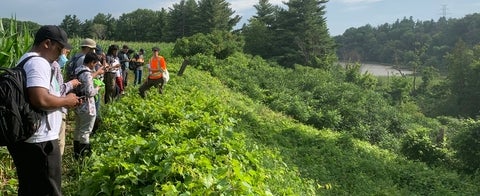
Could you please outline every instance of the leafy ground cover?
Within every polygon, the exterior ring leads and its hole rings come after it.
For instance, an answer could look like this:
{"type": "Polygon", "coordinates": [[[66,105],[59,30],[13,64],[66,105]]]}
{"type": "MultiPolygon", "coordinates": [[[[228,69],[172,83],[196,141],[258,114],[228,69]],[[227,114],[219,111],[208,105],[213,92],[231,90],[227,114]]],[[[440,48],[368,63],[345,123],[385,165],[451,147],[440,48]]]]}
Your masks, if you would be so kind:
{"type": "MultiPolygon", "coordinates": [[[[440,167],[429,166],[424,163],[408,160],[404,157],[361,140],[347,133],[327,128],[309,126],[286,115],[281,106],[282,102],[276,102],[278,107],[273,111],[255,96],[274,95],[275,92],[262,92],[262,88],[249,89],[237,83],[239,88],[233,87],[238,80],[224,81],[212,76],[210,72],[201,71],[202,67],[216,66],[230,62],[213,60],[203,56],[201,68],[188,67],[182,77],[174,75],[181,65],[182,59],[169,58],[171,80],[161,96],[152,88],[145,100],[138,96],[136,87],[128,86],[126,95],[113,103],[103,106],[102,113],[105,121],[100,130],[92,139],[94,154],[79,164],[71,158],[71,148],[67,146],[64,162],[64,195],[343,195],[473,195],[480,192],[476,176],[464,176],[454,171],[440,167]]],[[[1,194],[15,194],[16,182],[12,163],[4,152],[1,157],[1,194]]],[[[319,79],[304,77],[305,84],[314,84],[319,79]]],[[[288,74],[287,70],[268,69],[273,73],[288,74]]],[[[291,88],[284,80],[276,83],[291,88]]],[[[340,115],[333,113],[332,117],[340,115]]],[[[333,120],[332,125],[338,125],[333,120]]],[[[296,104],[302,103],[297,99],[296,104]]]]}
{"type": "Polygon", "coordinates": [[[366,195],[470,195],[478,192],[475,179],[468,178],[446,169],[430,167],[420,162],[410,161],[403,157],[354,138],[348,134],[338,132],[327,129],[317,129],[303,124],[281,113],[273,111],[239,92],[232,91],[206,72],[189,67],[183,77],[175,76],[175,71],[179,69],[180,60],[174,60],[171,64],[172,78],[162,96],[152,89],[144,101],[137,95],[135,88],[129,88],[126,96],[105,108],[104,112],[105,122],[104,126],[94,141],[95,154],[84,162],[81,170],[73,173],[76,179],[68,181],[66,187],[72,194],[89,195],[95,194],[116,195],[221,195],[366,195]]]}

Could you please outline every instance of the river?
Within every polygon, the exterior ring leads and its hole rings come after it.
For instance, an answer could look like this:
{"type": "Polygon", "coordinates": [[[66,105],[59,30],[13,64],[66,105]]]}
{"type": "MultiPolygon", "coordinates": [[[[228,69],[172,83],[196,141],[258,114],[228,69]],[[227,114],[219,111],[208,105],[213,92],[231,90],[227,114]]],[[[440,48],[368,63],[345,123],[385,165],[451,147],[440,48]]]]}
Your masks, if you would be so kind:
{"type": "MultiPolygon", "coordinates": [[[[402,74],[401,73],[408,75],[413,73],[412,71],[408,70],[403,70],[402,68],[401,72],[398,70],[393,68],[393,66],[383,65],[379,64],[363,63],[365,64],[361,64],[360,72],[363,74],[363,73],[367,73],[367,72],[375,76],[399,76],[402,74]]],[[[345,63],[344,62],[340,62],[341,65],[345,65],[345,63]]]]}

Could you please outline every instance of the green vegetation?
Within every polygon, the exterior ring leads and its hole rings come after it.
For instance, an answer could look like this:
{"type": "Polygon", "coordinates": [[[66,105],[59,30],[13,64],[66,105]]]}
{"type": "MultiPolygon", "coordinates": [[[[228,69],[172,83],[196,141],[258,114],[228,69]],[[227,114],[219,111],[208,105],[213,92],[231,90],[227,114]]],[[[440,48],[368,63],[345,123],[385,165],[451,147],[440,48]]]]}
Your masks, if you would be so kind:
{"type": "Polygon", "coordinates": [[[14,20],[10,20],[6,23],[8,24],[5,28],[1,19],[0,21],[0,67],[11,67],[15,65],[17,61],[24,53],[30,49],[30,46],[33,41],[33,37],[31,33],[29,27],[28,29],[25,25],[21,26],[16,24],[18,23],[14,20]]]}
{"type": "MultiPolygon", "coordinates": [[[[480,134],[480,120],[472,119],[478,112],[478,71],[479,47],[458,42],[441,61],[448,67],[449,71],[439,71],[436,67],[427,65],[424,57],[429,55],[428,44],[415,43],[408,62],[417,71],[411,76],[381,78],[359,73],[360,64],[347,64],[344,68],[335,63],[336,57],[322,17],[324,1],[312,0],[302,2],[295,0],[286,2],[287,9],[272,6],[265,0],[261,0],[256,7],[258,14],[239,34],[228,29],[237,19],[228,17],[228,6],[221,7],[224,21],[204,26],[200,32],[189,31],[174,42],[152,42],[129,40],[120,43],[135,49],[143,48],[147,50],[146,58],[150,57],[149,48],[160,45],[162,54],[167,58],[171,78],[163,94],[148,90],[147,99],[141,99],[137,92],[139,87],[128,86],[126,94],[119,99],[102,107],[103,125],[92,138],[93,154],[79,163],[72,158],[71,147],[67,146],[64,158],[63,189],[65,195],[356,195],[477,195],[480,191],[479,165],[480,143],[476,140],[480,134]],[[176,75],[183,61],[190,63],[182,77],[176,75]],[[305,16],[317,16],[285,20],[298,15],[301,9],[305,16]],[[307,39],[301,41],[295,32],[302,32],[307,39]],[[291,28],[279,29],[286,23],[294,23],[291,28]]],[[[2,35],[2,55],[8,51],[18,55],[7,55],[5,64],[17,61],[23,50],[12,49],[8,43],[14,42],[14,48],[25,48],[31,44],[31,36],[25,28],[20,35],[14,27],[2,35]]],[[[15,195],[17,183],[13,164],[5,148],[0,148],[0,195],[15,195]]],[[[209,2],[225,5],[218,1],[189,1],[174,5],[174,10],[157,12],[160,24],[171,19],[165,16],[181,13],[177,9],[195,10],[201,8],[207,10],[209,2]]],[[[149,10],[139,10],[120,18],[126,20],[149,10]]],[[[118,41],[98,40],[103,49],[118,41]]],[[[113,20],[111,16],[97,15],[94,21],[113,20]]],[[[109,38],[112,31],[106,30],[103,38],[109,38]]],[[[72,43],[77,46],[80,38],[73,38],[72,43]]],[[[169,35],[168,31],[160,31],[161,36],[169,35]]],[[[98,29],[112,28],[97,25],[98,29]]],[[[153,38],[147,32],[145,37],[153,38]]]]}
{"type": "Polygon", "coordinates": [[[387,23],[374,27],[367,25],[356,28],[354,27],[348,29],[341,35],[334,37],[335,41],[339,46],[337,52],[339,59],[346,61],[379,62],[407,66],[413,69],[417,60],[420,60],[422,67],[434,67],[439,70],[443,71],[447,71],[449,64],[444,60],[444,56],[451,51],[459,40],[465,41],[468,48],[478,44],[480,37],[477,32],[480,19],[480,13],[474,13],[458,19],[441,17],[436,21],[432,20],[426,21],[414,21],[413,17],[398,19],[392,23],[387,23]]]}

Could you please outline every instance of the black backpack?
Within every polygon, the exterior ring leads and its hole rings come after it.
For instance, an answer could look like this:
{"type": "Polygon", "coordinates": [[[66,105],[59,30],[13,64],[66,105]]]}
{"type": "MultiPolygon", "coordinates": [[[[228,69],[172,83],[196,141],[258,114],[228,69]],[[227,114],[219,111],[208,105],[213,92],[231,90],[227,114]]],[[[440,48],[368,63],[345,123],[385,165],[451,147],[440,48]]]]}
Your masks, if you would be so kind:
{"type": "MultiPolygon", "coordinates": [[[[82,82],[80,85],[70,91],[76,94],[76,96],[81,97],[86,95],[86,93],[81,90],[82,86],[83,86],[83,82],[82,81],[79,82],[82,82]]],[[[90,72],[90,70],[85,69],[80,71],[78,72],[80,73],[75,74],[75,78],[78,79],[79,79],[80,75],[86,72],[90,72]]]]}
{"type": "Polygon", "coordinates": [[[65,68],[66,66],[66,72],[65,77],[66,75],[66,80],[64,81],[69,81],[76,78],[77,75],[75,73],[76,67],[77,69],[77,62],[80,58],[80,57],[84,56],[83,54],[81,55],[74,55],[74,56],[71,60],[67,62],[65,68]]]}
{"type": "Polygon", "coordinates": [[[17,142],[26,140],[34,134],[41,124],[41,120],[46,114],[46,112],[34,108],[29,103],[29,99],[26,86],[26,73],[23,67],[24,65],[30,58],[39,56],[29,56],[19,63],[16,67],[10,68],[0,68],[0,99],[2,100],[0,103],[0,146],[6,146],[17,142]]]}

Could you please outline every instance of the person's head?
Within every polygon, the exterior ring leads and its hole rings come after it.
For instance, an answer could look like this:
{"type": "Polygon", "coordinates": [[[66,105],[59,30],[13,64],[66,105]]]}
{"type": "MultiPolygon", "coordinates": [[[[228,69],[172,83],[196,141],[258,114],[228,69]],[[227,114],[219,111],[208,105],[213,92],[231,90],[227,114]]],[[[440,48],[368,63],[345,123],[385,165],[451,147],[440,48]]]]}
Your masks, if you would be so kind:
{"type": "Polygon", "coordinates": [[[37,52],[49,62],[51,63],[58,59],[62,52],[63,48],[72,49],[71,45],[68,43],[68,39],[67,35],[65,31],[59,27],[54,25],[45,25],[40,28],[35,34],[33,46],[32,51],[37,52]]]}
{"type": "Polygon", "coordinates": [[[98,55],[102,55],[103,53],[103,49],[101,48],[102,47],[97,44],[95,49],[95,53],[98,55]]]}
{"type": "Polygon", "coordinates": [[[69,55],[70,51],[70,49],[64,48],[63,47],[61,54],[67,56],[69,55]]]}
{"type": "Polygon", "coordinates": [[[158,47],[154,47],[153,46],[152,51],[154,55],[158,55],[160,50],[158,47]]]}
{"type": "Polygon", "coordinates": [[[99,62],[98,55],[93,52],[89,52],[85,54],[84,62],[82,63],[88,67],[92,68],[97,64],[98,60],[99,62]]]}
{"type": "Polygon", "coordinates": [[[110,45],[107,52],[107,55],[112,56],[117,56],[118,50],[119,49],[118,45],[112,44],[114,45],[110,45]]]}
{"type": "Polygon", "coordinates": [[[98,57],[100,62],[104,62],[103,61],[105,57],[105,54],[102,48],[97,44],[95,51],[95,53],[98,57]]]}
{"type": "Polygon", "coordinates": [[[140,49],[139,52],[139,54],[144,54],[144,49],[140,49]]]}
{"type": "Polygon", "coordinates": [[[96,48],[96,43],[93,39],[87,38],[83,40],[82,39],[80,46],[81,49],[83,53],[94,52],[96,48]]]}
{"type": "Polygon", "coordinates": [[[129,49],[130,48],[126,45],[123,45],[122,47],[122,51],[125,53],[127,53],[129,49]]]}

